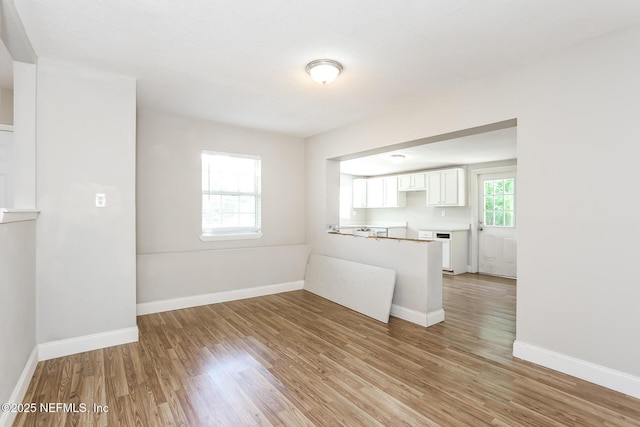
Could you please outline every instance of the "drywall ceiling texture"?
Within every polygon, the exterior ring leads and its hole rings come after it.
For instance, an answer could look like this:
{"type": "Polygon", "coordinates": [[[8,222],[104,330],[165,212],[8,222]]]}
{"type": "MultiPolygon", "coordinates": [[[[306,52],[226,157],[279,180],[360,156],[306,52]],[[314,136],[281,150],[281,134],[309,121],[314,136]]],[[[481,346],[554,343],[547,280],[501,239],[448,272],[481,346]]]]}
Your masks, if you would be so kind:
{"type": "Polygon", "coordinates": [[[628,196],[636,193],[634,172],[640,151],[636,143],[640,125],[635,116],[640,107],[640,57],[634,54],[640,44],[640,25],[598,38],[523,68],[456,85],[436,97],[405,100],[370,118],[308,139],[307,193],[312,194],[307,211],[308,236],[313,251],[336,257],[335,237],[322,232],[322,224],[338,221],[338,207],[326,202],[337,198],[338,184],[327,186],[326,159],[514,118],[518,118],[518,243],[517,343],[528,345],[520,356],[640,397],[640,343],[636,338],[640,315],[637,306],[640,296],[637,277],[639,229],[637,223],[640,199],[628,196]],[[611,201],[624,201],[624,209],[612,209],[611,201]],[[598,232],[611,224],[623,232],[598,232]]]}
{"type": "Polygon", "coordinates": [[[531,61],[543,54],[575,44],[636,22],[640,4],[637,0],[547,0],[525,1],[501,0],[407,0],[400,3],[383,0],[328,0],[321,2],[294,2],[281,0],[220,2],[188,0],[113,0],[109,1],[45,0],[20,0],[15,5],[36,53],[40,56],[78,63],[138,78],[139,106],[168,113],[305,136],[316,134],[366,117],[396,98],[421,93],[429,96],[453,83],[531,61]],[[304,71],[305,65],[312,60],[327,57],[340,61],[345,71],[333,84],[324,87],[312,81],[304,71]]]}

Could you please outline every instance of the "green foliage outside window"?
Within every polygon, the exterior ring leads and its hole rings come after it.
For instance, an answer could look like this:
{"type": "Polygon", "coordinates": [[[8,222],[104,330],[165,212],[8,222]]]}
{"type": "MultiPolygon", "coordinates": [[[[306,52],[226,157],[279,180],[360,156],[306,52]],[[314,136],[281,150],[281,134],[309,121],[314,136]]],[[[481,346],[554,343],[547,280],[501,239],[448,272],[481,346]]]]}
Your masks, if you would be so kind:
{"type": "Polygon", "coordinates": [[[488,180],[484,181],[484,223],[486,226],[507,227],[515,227],[515,181],[513,177],[507,179],[502,179],[488,180]]]}

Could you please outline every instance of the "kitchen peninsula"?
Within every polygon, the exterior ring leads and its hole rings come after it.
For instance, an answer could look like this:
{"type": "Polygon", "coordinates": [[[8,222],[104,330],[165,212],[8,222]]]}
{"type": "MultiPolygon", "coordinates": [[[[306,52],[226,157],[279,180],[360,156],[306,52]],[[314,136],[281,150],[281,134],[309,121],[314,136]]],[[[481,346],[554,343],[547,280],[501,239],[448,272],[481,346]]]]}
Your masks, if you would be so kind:
{"type": "Polygon", "coordinates": [[[434,241],[419,241],[414,239],[398,238],[385,238],[373,236],[369,238],[359,237],[341,232],[329,232],[326,236],[327,249],[336,258],[394,270],[396,274],[396,281],[391,310],[391,315],[423,326],[429,326],[444,321],[444,312],[442,308],[442,245],[434,241]]]}

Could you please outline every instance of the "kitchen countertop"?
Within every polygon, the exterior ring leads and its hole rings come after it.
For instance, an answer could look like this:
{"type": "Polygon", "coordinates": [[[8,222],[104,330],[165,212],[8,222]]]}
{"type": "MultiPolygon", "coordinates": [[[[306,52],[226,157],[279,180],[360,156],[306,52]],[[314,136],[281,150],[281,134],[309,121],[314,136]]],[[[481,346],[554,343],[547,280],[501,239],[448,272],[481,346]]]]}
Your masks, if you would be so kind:
{"type": "Polygon", "coordinates": [[[339,228],[370,228],[374,227],[383,228],[407,228],[407,222],[372,222],[365,224],[341,224],[339,228]]]}
{"type": "Polygon", "coordinates": [[[385,237],[375,236],[355,236],[351,234],[336,232],[328,232],[328,234],[347,236],[355,238],[364,238],[380,240],[380,239],[389,240],[404,241],[408,241],[420,243],[427,242],[432,242],[435,240],[424,240],[408,238],[385,237]]]}
{"type": "Polygon", "coordinates": [[[440,224],[423,228],[420,230],[433,231],[469,231],[470,227],[470,224],[460,223],[452,223],[446,224],[442,223],[444,224],[440,224]]]}

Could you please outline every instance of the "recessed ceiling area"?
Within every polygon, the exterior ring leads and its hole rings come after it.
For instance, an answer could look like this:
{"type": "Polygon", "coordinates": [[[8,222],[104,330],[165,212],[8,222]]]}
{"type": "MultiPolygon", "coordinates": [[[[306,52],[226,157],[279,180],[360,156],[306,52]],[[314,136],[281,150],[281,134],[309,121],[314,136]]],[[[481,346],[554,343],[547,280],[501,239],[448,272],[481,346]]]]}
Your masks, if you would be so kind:
{"type": "Polygon", "coordinates": [[[305,137],[327,131],[364,118],[405,97],[425,96],[457,83],[525,64],[585,41],[640,22],[640,0],[545,0],[525,1],[503,0],[406,0],[400,3],[386,0],[326,0],[322,2],[288,1],[119,0],[99,1],[58,0],[15,0],[15,6],[36,55],[137,78],[139,108],[305,137]],[[329,85],[317,85],[305,71],[305,65],[318,58],[332,58],[345,66],[338,79],[329,85]]]}
{"type": "Polygon", "coordinates": [[[406,148],[391,151],[340,162],[340,169],[341,173],[359,176],[373,176],[439,168],[446,167],[513,159],[517,158],[516,143],[516,127],[503,129],[406,148]],[[394,160],[391,155],[402,155],[406,156],[400,161],[394,160]]]}

